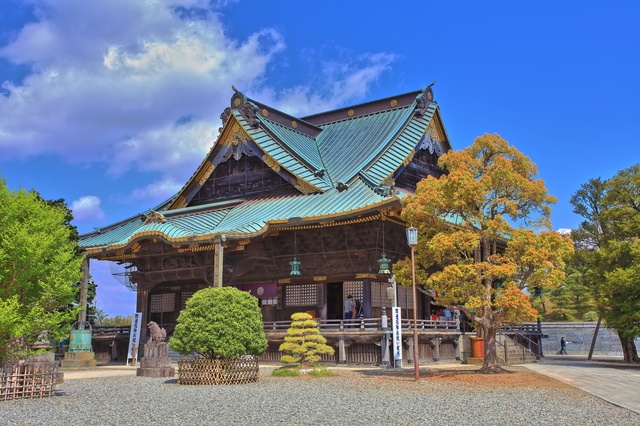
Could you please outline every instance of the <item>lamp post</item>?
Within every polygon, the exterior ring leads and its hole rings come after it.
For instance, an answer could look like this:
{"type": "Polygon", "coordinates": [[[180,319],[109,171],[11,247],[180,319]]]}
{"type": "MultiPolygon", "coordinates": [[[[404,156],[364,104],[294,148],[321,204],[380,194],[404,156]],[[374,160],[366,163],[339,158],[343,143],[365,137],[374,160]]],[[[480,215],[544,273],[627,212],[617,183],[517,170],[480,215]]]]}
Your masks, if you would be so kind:
{"type": "Polygon", "coordinates": [[[413,301],[413,351],[414,373],[415,382],[419,380],[419,357],[418,342],[417,319],[416,283],[415,274],[415,267],[414,250],[418,240],[418,229],[412,226],[405,230],[406,232],[407,242],[411,249],[412,277],[413,301]]]}

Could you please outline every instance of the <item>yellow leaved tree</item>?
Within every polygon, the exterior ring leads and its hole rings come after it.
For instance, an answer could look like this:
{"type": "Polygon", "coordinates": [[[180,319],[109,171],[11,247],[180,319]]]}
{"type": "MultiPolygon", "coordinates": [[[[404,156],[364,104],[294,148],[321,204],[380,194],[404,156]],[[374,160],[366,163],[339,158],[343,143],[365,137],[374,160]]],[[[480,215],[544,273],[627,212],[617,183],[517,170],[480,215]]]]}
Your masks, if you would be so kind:
{"type": "MultiPolygon", "coordinates": [[[[528,293],[534,290],[558,286],[564,279],[564,260],[574,251],[571,239],[550,230],[550,205],[556,202],[555,197],[549,195],[543,181],[537,178],[537,168],[531,160],[496,134],[486,134],[477,138],[471,146],[461,151],[451,151],[440,158],[439,165],[448,172],[438,179],[429,177],[418,183],[415,194],[404,199],[402,218],[419,229],[420,238],[415,251],[417,282],[426,288],[436,290],[438,303],[461,311],[481,328],[485,343],[484,363],[480,371],[484,373],[497,373],[503,371],[498,362],[496,347],[496,332],[502,326],[536,319],[537,311],[530,305],[528,293]]],[[[407,259],[394,264],[394,273],[401,284],[411,284],[411,262],[407,259]]]]}

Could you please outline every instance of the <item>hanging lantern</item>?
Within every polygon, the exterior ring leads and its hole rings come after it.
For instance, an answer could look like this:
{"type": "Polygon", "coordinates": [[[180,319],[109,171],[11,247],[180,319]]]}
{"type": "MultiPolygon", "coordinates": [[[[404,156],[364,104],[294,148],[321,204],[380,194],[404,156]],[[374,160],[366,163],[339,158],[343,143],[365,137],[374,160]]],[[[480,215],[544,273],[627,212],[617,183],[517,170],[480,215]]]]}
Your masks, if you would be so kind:
{"type": "Polygon", "coordinates": [[[301,262],[296,258],[298,257],[294,257],[294,259],[290,262],[288,263],[291,265],[291,269],[290,276],[299,276],[301,275],[300,268],[301,262]]]}
{"type": "Polygon", "coordinates": [[[378,274],[391,274],[390,267],[391,260],[386,258],[386,254],[382,252],[382,258],[378,260],[379,266],[379,270],[378,274]]]}

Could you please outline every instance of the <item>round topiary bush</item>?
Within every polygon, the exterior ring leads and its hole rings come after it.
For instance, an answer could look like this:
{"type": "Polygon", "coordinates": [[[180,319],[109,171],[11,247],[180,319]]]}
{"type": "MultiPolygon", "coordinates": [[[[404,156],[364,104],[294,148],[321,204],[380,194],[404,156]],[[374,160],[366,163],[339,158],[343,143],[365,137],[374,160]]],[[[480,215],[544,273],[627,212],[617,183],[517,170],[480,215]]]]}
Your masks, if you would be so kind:
{"type": "Polygon", "coordinates": [[[194,294],[187,302],[186,307],[179,315],[174,333],[169,342],[170,348],[183,355],[198,354],[202,357],[209,359],[227,359],[238,358],[244,355],[251,355],[258,356],[265,353],[268,343],[264,330],[262,316],[257,299],[248,293],[232,287],[219,287],[202,289],[194,294]]]}

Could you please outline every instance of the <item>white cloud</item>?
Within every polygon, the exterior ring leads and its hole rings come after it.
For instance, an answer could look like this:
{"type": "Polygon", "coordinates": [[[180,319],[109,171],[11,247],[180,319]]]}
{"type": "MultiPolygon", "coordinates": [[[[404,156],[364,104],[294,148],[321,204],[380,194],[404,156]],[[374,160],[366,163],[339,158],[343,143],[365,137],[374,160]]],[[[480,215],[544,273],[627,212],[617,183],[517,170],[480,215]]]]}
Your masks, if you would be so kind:
{"type": "Polygon", "coordinates": [[[344,53],[342,60],[325,61],[320,65],[321,71],[309,85],[302,85],[282,90],[278,93],[266,88],[255,97],[263,102],[271,104],[292,115],[303,116],[333,109],[349,103],[357,102],[365,97],[370,88],[380,77],[383,73],[391,68],[391,64],[397,59],[396,55],[385,53],[350,55],[344,53]]]}
{"type": "MultiPolygon", "coordinates": [[[[254,33],[241,42],[226,37],[223,25],[213,11],[190,19],[175,12],[164,2],[99,1],[95,2],[41,1],[40,21],[25,26],[14,41],[0,49],[0,56],[15,63],[31,64],[33,72],[20,83],[2,82],[6,96],[0,96],[1,133],[0,150],[4,159],[52,153],[74,162],[103,162],[111,165],[111,170],[123,172],[142,163],[145,154],[157,152],[191,156],[198,162],[212,140],[184,140],[175,147],[176,138],[184,136],[184,128],[170,126],[180,117],[191,116],[202,127],[218,128],[220,114],[231,96],[231,84],[249,89],[259,81],[272,57],[284,48],[284,42],[277,32],[267,29],[254,33]],[[123,154],[118,151],[132,139],[144,144],[137,150],[127,150],[127,161],[121,162],[123,154]],[[159,130],[167,137],[149,137],[159,130]]],[[[173,1],[171,7],[200,4],[192,1],[173,1]]],[[[163,172],[156,162],[145,162],[145,168],[163,172]]]]}
{"type": "Polygon", "coordinates": [[[73,201],[70,208],[73,212],[74,220],[79,221],[99,221],[104,219],[105,215],[100,206],[102,201],[96,196],[83,196],[78,199],[73,201]]]}
{"type": "Polygon", "coordinates": [[[132,200],[163,200],[168,198],[177,193],[181,188],[183,184],[175,182],[171,179],[165,179],[153,182],[143,188],[137,188],[132,191],[130,198],[132,200]]]}
{"type": "Polygon", "coordinates": [[[561,228],[557,230],[558,233],[562,235],[571,235],[572,230],[568,228],[561,228]]]}
{"type": "Polygon", "coordinates": [[[356,55],[339,51],[340,58],[329,61],[310,58],[321,72],[310,72],[308,85],[289,88],[265,87],[267,73],[280,64],[273,59],[286,48],[285,41],[275,29],[259,29],[242,40],[232,39],[226,34],[222,16],[204,0],[141,1],[119,0],[80,2],[73,0],[32,0],[38,7],[38,20],[25,26],[10,43],[0,48],[0,57],[14,63],[28,65],[31,71],[20,83],[4,81],[0,93],[0,161],[52,153],[75,164],[105,165],[108,175],[113,178],[142,171],[155,182],[134,191],[130,198],[168,197],[172,188],[179,188],[191,175],[217,137],[220,113],[228,106],[232,83],[249,96],[293,114],[305,115],[360,101],[382,73],[389,69],[396,57],[385,53],[356,55]]]}

